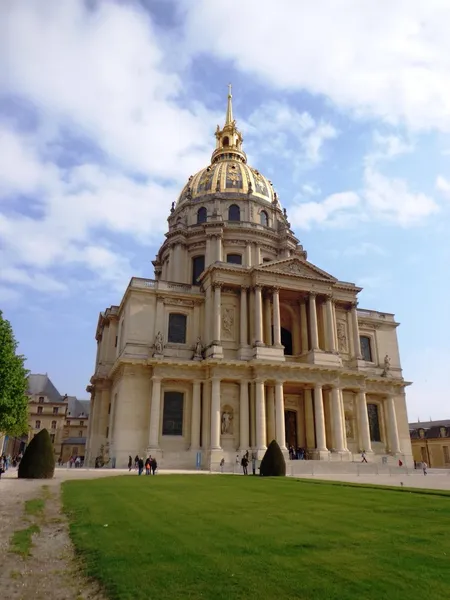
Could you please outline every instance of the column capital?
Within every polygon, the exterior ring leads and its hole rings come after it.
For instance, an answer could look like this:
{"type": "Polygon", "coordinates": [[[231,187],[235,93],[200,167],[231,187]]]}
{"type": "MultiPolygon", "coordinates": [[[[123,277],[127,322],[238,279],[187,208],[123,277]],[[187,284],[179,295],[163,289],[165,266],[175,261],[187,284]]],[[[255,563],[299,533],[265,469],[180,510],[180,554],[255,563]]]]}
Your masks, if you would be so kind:
{"type": "Polygon", "coordinates": [[[221,288],[220,289],[223,287],[223,283],[221,282],[213,282],[212,285],[213,289],[221,288]]]}
{"type": "Polygon", "coordinates": [[[253,379],[254,384],[255,383],[264,384],[266,380],[264,377],[258,376],[253,379]]]}
{"type": "Polygon", "coordinates": [[[272,286],[269,288],[270,290],[273,294],[279,294],[280,290],[280,287],[278,286],[272,286]]]}
{"type": "Polygon", "coordinates": [[[310,291],[309,294],[308,294],[310,298],[314,298],[314,300],[317,296],[317,292],[315,291],[310,291]]]}
{"type": "Polygon", "coordinates": [[[153,375],[151,378],[152,383],[158,383],[162,381],[163,377],[160,375],[153,375]]]}
{"type": "Polygon", "coordinates": [[[249,285],[245,284],[240,286],[241,289],[241,293],[246,292],[247,292],[250,287],[249,285]]]}
{"type": "Polygon", "coordinates": [[[318,382],[317,382],[315,383],[314,384],[314,389],[321,389],[323,388],[323,384],[318,382]]]}
{"type": "Polygon", "coordinates": [[[358,304],[358,302],[356,301],[352,301],[350,304],[350,306],[351,310],[355,309],[356,311],[358,304]]]}
{"type": "Polygon", "coordinates": [[[258,283],[254,285],[253,288],[255,291],[258,290],[262,290],[264,286],[261,284],[258,283]]]}

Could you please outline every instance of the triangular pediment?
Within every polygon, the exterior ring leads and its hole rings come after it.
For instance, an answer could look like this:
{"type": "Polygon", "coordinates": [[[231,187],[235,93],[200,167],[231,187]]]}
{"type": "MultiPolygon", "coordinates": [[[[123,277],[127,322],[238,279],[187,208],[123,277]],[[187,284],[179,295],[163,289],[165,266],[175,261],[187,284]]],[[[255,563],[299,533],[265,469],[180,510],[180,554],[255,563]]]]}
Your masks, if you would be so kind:
{"type": "Polygon", "coordinates": [[[299,259],[294,257],[275,261],[258,266],[255,270],[273,273],[281,273],[303,278],[334,282],[338,280],[326,272],[320,269],[308,261],[299,259]]]}

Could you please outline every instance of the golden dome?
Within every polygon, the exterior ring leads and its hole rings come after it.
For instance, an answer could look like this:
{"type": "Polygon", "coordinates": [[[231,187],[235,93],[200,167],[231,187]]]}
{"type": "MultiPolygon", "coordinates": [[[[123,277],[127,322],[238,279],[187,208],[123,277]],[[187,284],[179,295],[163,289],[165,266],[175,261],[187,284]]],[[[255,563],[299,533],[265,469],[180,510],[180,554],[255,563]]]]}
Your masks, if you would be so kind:
{"type": "Polygon", "coordinates": [[[198,202],[207,200],[214,196],[230,195],[237,198],[241,195],[253,196],[269,203],[277,202],[277,196],[273,189],[272,183],[257,170],[247,165],[247,159],[242,147],[243,138],[233,119],[231,98],[231,86],[229,86],[228,102],[225,125],[222,130],[218,125],[215,135],[216,139],[216,147],[211,158],[211,164],[194,175],[190,177],[177,202],[177,206],[192,201],[198,202]]]}

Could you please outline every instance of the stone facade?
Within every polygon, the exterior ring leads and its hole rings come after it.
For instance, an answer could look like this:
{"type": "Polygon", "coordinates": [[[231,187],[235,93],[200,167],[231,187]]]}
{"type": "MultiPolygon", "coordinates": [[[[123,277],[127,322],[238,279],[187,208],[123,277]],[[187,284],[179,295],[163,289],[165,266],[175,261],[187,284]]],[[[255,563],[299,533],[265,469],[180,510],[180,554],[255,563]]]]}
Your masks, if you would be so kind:
{"type": "Polygon", "coordinates": [[[443,420],[439,421],[419,422],[409,424],[413,456],[415,462],[419,463],[426,462],[430,468],[450,468],[450,420],[443,420]]]}
{"type": "Polygon", "coordinates": [[[370,461],[387,454],[413,462],[405,402],[405,381],[402,376],[394,315],[357,308],[358,286],[339,280],[307,261],[307,254],[295,236],[271,182],[247,164],[241,136],[233,119],[230,93],[225,126],[216,132],[216,146],[209,166],[192,177],[171,209],[166,237],[154,261],[155,279],[132,278],[119,306],[112,306],[100,314],[96,335],[98,348],[94,374],[88,390],[91,394],[91,415],[87,455],[91,464],[105,450],[118,467],[126,465],[129,456],[155,454],[162,466],[195,467],[199,451],[202,467],[216,466],[223,457],[229,462],[247,449],[262,457],[270,439],[276,439],[284,451],[290,445],[306,449],[311,458],[327,460],[351,460],[353,454],[365,449],[370,461]]]}

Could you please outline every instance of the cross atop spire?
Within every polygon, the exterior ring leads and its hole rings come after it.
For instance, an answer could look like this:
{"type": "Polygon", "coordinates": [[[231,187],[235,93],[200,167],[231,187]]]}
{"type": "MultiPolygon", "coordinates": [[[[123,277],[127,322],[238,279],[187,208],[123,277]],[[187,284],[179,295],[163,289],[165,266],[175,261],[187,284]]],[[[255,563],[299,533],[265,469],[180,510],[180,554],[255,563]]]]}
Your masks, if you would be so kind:
{"type": "Polygon", "coordinates": [[[231,83],[229,84],[228,85],[228,95],[227,108],[225,125],[231,125],[233,121],[232,102],[232,87],[231,83]]]}

